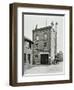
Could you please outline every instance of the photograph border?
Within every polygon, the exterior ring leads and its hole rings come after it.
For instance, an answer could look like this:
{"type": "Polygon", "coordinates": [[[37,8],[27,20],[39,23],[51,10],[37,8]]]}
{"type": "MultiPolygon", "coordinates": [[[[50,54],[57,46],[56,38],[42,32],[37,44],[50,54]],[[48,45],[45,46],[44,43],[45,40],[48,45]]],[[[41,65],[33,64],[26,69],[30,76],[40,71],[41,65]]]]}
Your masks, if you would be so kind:
{"type": "Polygon", "coordinates": [[[9,65],[9,84],[12,86],[23,86],[34,85],[38,85],[53,84],[59,84],[68,83],[72,83],[72,6],[68,6],[54,5],[49,5],[39,4],[35,4],[21,3],[13,3],[9,5],[9,9],[10,11],[9,15],[10,19],[9,18],[10,22],[9,24],[10,32],[9,41],[10,45],[9,49],[10,51],[10,55],[9,56],[10,60],[9,65]],[[69,59],[69,63],[70,67],[69,68],[70,72],[69,73],[69,78],[71,79],[67,80],[63,80],[51,81],[44,81],[30,82],[22,82],[18,83],[17,80],[17,60],[18,62],[17,57],[17,32],[18,34],[17,27],[17,20],[18,22],[17,17],[17,8],[20,7],[26,7],[39,8],[54,9],[65,10],[69,10],[70,12],[69,13],[70,21],[69,36],[70,34],[69,42],[70,46],[69,47],[70,52],[69,53],[70,58],[69,59]]]}

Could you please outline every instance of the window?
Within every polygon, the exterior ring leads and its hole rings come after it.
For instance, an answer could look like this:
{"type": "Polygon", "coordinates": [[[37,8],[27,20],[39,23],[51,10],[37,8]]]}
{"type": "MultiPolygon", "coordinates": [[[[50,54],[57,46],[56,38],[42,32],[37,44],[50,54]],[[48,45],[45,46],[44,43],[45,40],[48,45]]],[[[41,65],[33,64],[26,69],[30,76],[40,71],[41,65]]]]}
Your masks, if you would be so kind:
{"type": "Polygon", "coordinates": [[[44,44],[44,47],[48,46],[47,45],[46,41],[44,44]]]}
{"type": "Polygon", "coordinates": [[[26,53],[24,53],[24,63],[26,63],[26,53]]]}
{"type": "Polygon", "coordinates": [[[46,41],[47,37],[47,34],[44,34],[44,38],[46,41]]]}
{"type": "Polygon", "coordinates": [[[26,42],[26,48],[29,48],[29,42],[26,42]]]}
{"type": "Polygon", "coordinates": [[[30,65],[30,54],[28,54],[28,59],[30,65]]]}
{"type": "Polygon", "coordinates": [[[38,55],[35,55],[36,58],[38,58],[38,55]]]}
{"type": "Polygon", "coordinates": [[[31,41],[29,44],[29,48],[31,49],[31,41]]]}
{"type": "Polygon", "coordinates": [[[37,34],[36,39],[37,40],[39,40],[39,36],[37,34]]]}
{"type": "Polygon", "coordinates": [[[34,45],[36,45],[36,48],[38,48],[38,43],[34,45]]]}

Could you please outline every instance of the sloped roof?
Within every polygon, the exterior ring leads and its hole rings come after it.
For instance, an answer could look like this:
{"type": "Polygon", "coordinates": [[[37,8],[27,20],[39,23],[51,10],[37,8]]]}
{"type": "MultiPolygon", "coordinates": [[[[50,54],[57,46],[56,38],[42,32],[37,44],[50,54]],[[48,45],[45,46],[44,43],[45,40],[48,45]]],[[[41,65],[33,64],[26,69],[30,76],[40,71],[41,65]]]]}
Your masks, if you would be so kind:
{"type": "Polygon", "coordinates": [[[28,38],[24,36],[24,41],[27,41],[33,43],[33,41],[28,38]]]}

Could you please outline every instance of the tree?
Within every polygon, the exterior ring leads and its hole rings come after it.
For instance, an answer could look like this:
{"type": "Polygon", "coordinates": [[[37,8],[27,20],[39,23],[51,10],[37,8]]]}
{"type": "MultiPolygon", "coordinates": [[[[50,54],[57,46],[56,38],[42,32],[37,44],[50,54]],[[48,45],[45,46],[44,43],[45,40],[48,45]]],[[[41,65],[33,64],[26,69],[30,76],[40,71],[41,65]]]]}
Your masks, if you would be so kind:
{"type": "Polygon", "coordinates": [[[61,51],[58,52],[60,53],[57,53],[56,57],[58,61],[63,61],[63,52],[61,51]]]}

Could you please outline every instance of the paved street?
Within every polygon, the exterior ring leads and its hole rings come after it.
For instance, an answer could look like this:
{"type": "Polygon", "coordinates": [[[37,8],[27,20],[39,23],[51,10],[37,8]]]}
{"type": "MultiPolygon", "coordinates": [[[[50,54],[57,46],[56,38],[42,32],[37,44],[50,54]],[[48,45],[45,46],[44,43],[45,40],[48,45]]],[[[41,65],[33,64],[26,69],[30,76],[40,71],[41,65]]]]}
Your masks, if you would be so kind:
{"type": "Polygon", "coordinates": [[[41,74],[39,73],[43,74],[44,72],[44,74],[49,73],[53,73],[62,72],[63,68],[62,69],[63,65],[63,62],[61,62],[55,65],[37,65],[29,66],[27,70],[24,66],[25,69],[23,70],[25,70],[24,73],[25,74],[41,74]]]}

